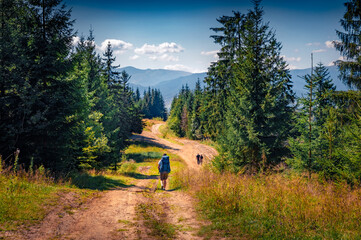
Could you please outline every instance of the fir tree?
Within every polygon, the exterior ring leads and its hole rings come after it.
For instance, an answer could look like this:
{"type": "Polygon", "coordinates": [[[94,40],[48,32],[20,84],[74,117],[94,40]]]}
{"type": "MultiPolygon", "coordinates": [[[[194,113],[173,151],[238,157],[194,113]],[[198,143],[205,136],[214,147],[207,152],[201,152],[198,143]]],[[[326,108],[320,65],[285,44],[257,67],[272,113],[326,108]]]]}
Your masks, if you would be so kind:
{"type": "Polygon", "coordinates": [[[232,73],[231,67],[236,57],[241,44],[241,34],[243,30],[243,23],[244,15],[235,11],[233,16],[223,16],[216,20],[221,24],[221,27],[215,28],[210,28],[216,33],[220,33],[220,35],[212,35],[214,42],[221,45],[222,47],[218,55],[220,59],[215,63],[212,64],[208,70],[207,76],[205,80],[206,85],[204,95],[205,93],[205,100],[201,110],[204,114],[204,116],[207,120],[204,124],[205,132],[207,136],[215,140],[221,135],[222,135],[225,124],[225,118],[228,105],[227,100],[229,93],[230,81],[232,73]]]}
{"type": "Polygon", "coordinates": [[[241,28],[242,32],[240,36],[240,46],[236,53],[237,58],[232,66],[232,75],[230,85],[230,95],[227,101],[229,105],[227,113],[226,126],[226,131],[221,142],[224,153],[226,157],[218,162],[220,168],[228,166],[236,172],[245,166],[252,171],[258,170],[279,163],[286,152],[284,145],[291,127],[289,120],[293,111],[292,103],[294,99],[293,95],[290,75],[285,62],[280,55],[281,44],[276,41],[274,33],[269,30],[269,25],[262,22],[263,11],[260,5],[260,1],[255,1],[255,7],[245,15],[241,28]]]}
{"type": "Polygon", "coordinates": [[[294,139],[289,140],[291,150],[293,154],[293,158],[288,160],[289,164],[298,169],[307,169],[310,178],[312,171],[323,171],[330,161],[324,161],[333,157],[328,154],[332,152],[334,131],[333,125],[335,120],[334,116],[332,96],[335,90],[335,88],[329,76],[329,72],[321,62],[316,67],[312,75],[308,74],[303,77],[307,83],[304,87],[309,91],[305,97],[299,99],[300,107],[299,111],[296,114],[296,128],[298,132],[298,136],[294,139]]]}
{"type": "Polygon", "coordinates": [[[191,138],[194,139],[199,139],[203,138],[203,131],[204,133],[201,123],[201,115],[202,95],[202,90],[200,85],[200,81],[198,78],[198,80],[195,87],[194,94],[194,99],[192,108],[193,110],[191,117],[191,138]]]}
{"type": "Polygon", "coordinates": [[[336,62],[339,68],[341,74],[340,77],[347,85],[361,89],[361,47],[360,49],[361,41],[361,27],[360,23],[361,19],[361,4],[359,0],[350,0],[344,4],[346,8],[346,12],[340,22],[345,32],[337,31],[336,32],[340,40],[334,42],[336,49],[344,56],[345,60],[340,60],[336,62]]]}

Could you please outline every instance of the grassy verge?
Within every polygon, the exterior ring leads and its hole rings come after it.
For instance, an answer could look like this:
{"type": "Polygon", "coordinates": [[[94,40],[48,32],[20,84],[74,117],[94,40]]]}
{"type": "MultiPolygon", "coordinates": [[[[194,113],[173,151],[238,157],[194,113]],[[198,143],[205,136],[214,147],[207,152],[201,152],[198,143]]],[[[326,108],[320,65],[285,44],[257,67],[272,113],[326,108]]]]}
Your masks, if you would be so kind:
{"type": "Polygon", "coordinates": [[[164,125],[161,125],[159,128],[159,132],[162,134],[158,137],[160,137],[169,141],[170,142],[180,145],[185,145],[177,140],[178,138],[173,131],[169,128],[167,124],[164,125]]]}
{"type": "Polygon", "coordinates": [[[203,235],[210,237],[216,231],[222,237],[254,239],[361,239],[361,189],[351,190],[346,184],[321,183],[315,180],[310,180],[298,175],[288,175],[274,174],[267,176],[241,176],[229,173],[218,174],[207,170],[198,173],[185,171],[177,176],[179,182],[185,187],[189,188],[199,200],[200,208],[207,218],[213,223],[203,229],[203,235]]]}
{"type": "Polygon", "coordinates": [[[57,196],[55,193],[61,190],[56,185],[40,179],[30,181],[24,176],[12,174],[0,174],[0,231],[11,230],[15,230],[19,226],[27,222],[32,223],[44,217],[46,212],[46,206],[53,204],[57,200],[57,196]]]}
{"type": "Polygon", "coordinates": [[[215,149],[219,149],[219,145],[215,142],[210,139],[204,139],[206,140],[201,140],[200,143],[207,145],[214,148],[215,149]]]}
{"type": "Polygon", "coordinates": [[[38,170],[26,172],[19,169],[17,172],[7,169],[0,171],[0,232],[5,231],[12,231],[16,230],[21,226],[29,226],[34,224],[43,219],[49,211],[49,209],[56,205],[61,196],[71,191],[75,193],[74,201],[82,202],[94,194],[95,192],[91,190],[82,190],[74,187],[68,182],[55,181],[54,179],[47,174],[44,168],[40,167],[38,170]]]}
{"type": "MultiPolygon", "coordinates": [[[[41,168],[33,172],[18,171],[17,174],[10,170],[2,170],[0,167],[0,233],[3,231],[12,231],[16,230],[20,227],[29,226],[35,224],[44,218],[51,208],[58,204],[59,199],[65,194],[71,192],[75,193],[77,201],[85,202],[88,199],[100,191],[109,190],[116,188],[124,188],[131,187],[139,179],[152,179],[151,185],[161,184],[157,181],[158,173],[157,164],[165,150],[145,143],[135,142],[125,150],[126,160],[120,163],[117,173],[109,170],[99,171],[89,171],[72,175],[70,179],[62,182],[56,181],[41,168]]],[[[179,187],[179,183],[173,181],[172,173],[178,171],[184,167],[182,160],[176,155],[167,152],[170,157],[172,170],[169,181],[170,183],[169,188],[172,189],[179,187]]],[[[64,206],[64,210],[70,211],[67,206],[64,206]]]]}
{"type": "Polygon", "coordinates": [[[158,239],[174,239],[176,233],[177,227],[174,225],[167,222],[167,215],[165,211],[166,206],[166,202],[160,202],[158,198],[156,200],[154,194],[144,193],[145,198],[146,200],[138,205],[136,209],[138,217],[143,220],[144,224],[150,231],[150,235],[158,239]]]}

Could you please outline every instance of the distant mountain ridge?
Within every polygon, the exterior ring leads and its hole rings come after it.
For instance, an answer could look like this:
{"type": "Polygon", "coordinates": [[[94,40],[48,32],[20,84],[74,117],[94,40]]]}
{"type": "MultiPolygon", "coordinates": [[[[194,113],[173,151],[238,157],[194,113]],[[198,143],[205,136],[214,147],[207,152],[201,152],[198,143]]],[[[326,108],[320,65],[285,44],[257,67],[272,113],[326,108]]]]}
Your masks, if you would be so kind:
{"type": "Polygon", "coordinates": [[[121,71],[125,70],[128,74],[132,76],[130,80],[130,83],[138,85],[145,87],[152,86],[164,81],[167,81],[175,79],[181,77],[192,75],[193,74],[188,72],[182,71],[178,71],[162,69],[145,69],[143,70],[128,66],[128,67],[121,68],[117,71],[121,71]]]}
{"type": "MultiPolygon", "coordinates": [[[[172,101],[182,87],[187,84],[190,89],[194,89],[196,81],[200,79],[202,88],[204,85],[203,79],[206,77],[207,73],[193,73],[182,71],[178,71],[162,69],[147,69],[143,70],[132,67],[125,67],[118,70],[121,71],[125,70],[125,71],[132,76],[130,80],[130,86],[134,89],[139,88],[141,93],[149,87],[159,89],[161,92],[164,98],[166,106],[169,110],[172,101]]],[[[309,67],[308,69],[303,69],[289,70],[292,77],[293,85],[293,89],[295,92],[297,97],[300,97],[306,93],[305,82],[301,77],[312,72],[309,67]]],[[[330,76],[336,86],[337,90],[345,90],[349,89],[338,77],[338,68],[335,66],[328,66],[327,69],[329,70],[330,76]]]]}

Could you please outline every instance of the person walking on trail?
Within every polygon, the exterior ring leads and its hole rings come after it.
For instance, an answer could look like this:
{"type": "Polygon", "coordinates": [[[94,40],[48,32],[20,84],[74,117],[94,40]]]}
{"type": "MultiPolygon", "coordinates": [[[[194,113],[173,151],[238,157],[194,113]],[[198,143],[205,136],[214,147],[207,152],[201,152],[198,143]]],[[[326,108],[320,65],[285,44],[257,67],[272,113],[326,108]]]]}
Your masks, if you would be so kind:
{"type": "Polygon", "coordinates": [[[168,157],[166,153],[164,153],[161,159],[158,163],[158,168],[160,175],[161,185],[161,189],[164,190],[166,189],[166,180],[167,182],[168,175],[171,171],[170,166],[169,155],[168,157]]]}
{"type": "Polygon", "coordinates": [[[199,160],[199,164],[202,165],[203,161],[203,155],[200,155],[199,160]]]}
{"type": "Polygon", "coordinates": [[[199,152],[196,156],[198,166],[200,163],[200,157],[199,152]]]}

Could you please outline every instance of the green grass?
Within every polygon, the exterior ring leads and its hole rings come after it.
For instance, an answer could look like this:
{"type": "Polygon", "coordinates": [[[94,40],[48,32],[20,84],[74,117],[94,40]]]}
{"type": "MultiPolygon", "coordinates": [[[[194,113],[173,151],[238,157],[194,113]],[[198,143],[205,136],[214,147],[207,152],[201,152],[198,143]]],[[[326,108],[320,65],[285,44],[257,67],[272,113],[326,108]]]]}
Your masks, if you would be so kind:
{"type": "Polygon", "coordinates": [[[26,222],[33,222],[43,218],[46,212],[46,206],[53,204],[58,198],[55,193],[62,189],[55,185],[51,185],[45,182],[29,182],[27,179],[16,176],[8,176],[0,175],[0,231],[9,230],[15,230],[17,226],[24,224],[26,222]]]}
{"type": "MultiPolygon", "coordinates": [[[[159,176],[158,167],[158,161],[162,158],[163,153],[167,153],[170,158],[171,170],[168,180],[168,190],[176,190],[181,188],[180,184],[174,176],[178,172],[184,169],[185,165],[182,159],[178,155],[174,154],[169,151],[155,146],[148,143],[135,142],[125,150],[127,160],[128,159],[133,159],[136,163],[138,175],[133,176],[139,179],[140,178],[154,178],[159,176]],[[146,169],[146,171],[141,171],[146,169]]],[[[160,180],[157,184],[157,189],[160,189],[160,180]]],[[[151,183],[153,184],[155,180],[151,183]]]]}
{"type": "MultiPolygon", "coordinates": [[[[160,190],[160,182],[158,179],[159,174],[158,169],[158,163],[164,152],[170,157],[171,171],[168,180],[168,190],[177,190],[180,186],[178,182],[174,180],[173,175],[181,170],[185,167],[183,160],[178,156],[164,149],[145,143],[134,142],[133,144],[128,147],[125,151],[127,159],[133,159],[137,168],[137,174],[133,177],[153,179],[150,183],[151,188],[155,183],[160,190]]],[[[143,192],[144,196],[146,197],[146,201],[137,205],[136,210],[139,217],[143,220],[145,225],[150,231],[150,235],[157,239],[174,239],[178,227],[167,222],[167,216],[165,215],[164,208],[159,198],[160,196],[147,192],[143,192]]],[[[162,195],[163,197],[167,197],[167,195],[162,195]]]]}
{"type": "Polygon", "coordinates": [[[126,188],[134,185],[128,184],[126,184],[132,181],[128,181],[130,180],[120,176],[116,176],[109,174],[108,175],[103,173],[101,174],[93,174],[86,172],[87,173],[78,174],[74,176],[71,180],[72,185],[80,189],[85,189],[98,190],[100,191],[113,189],[121,187],[122,188],[126,188]]]}
{"type": "Polygon", "coordinates": [[[161,125],[159,128],[159,132],[162,134],[158,137],[160,137],[169,141],[170,142],[180,145],[184,145],[184,144],[176,140],[178,138],[174,132],[165,124],[166,125],[161,125]]]}
{"type": "MultiPolygon", "coordinates": [[[[0,231],[12,231],[16,230],[20,227],[32,225],[42,220],[52,207],[57,204],[61,196],[69,192],[74,192],[77,197],[77,201],[84,202],[98,192],[108,190],[131,187],[137,179],[153,179],[150,185],[154,186],[159,175],[157,167],[158,161],[166,151],[170,157],[171,161],[172,172],[176,172],[184,166],[182,160],[177,156],[168,152],[161,148],[144,143],[135,142],[125,150],[127,160],[121,163],[117,172],[106,170],[101,172],[89,171],[72,175],[68,182],[58,183],[48,176],[43,167],[32,173],[21,172],[15,173],[0,169],[0,231]]],[[[72,214],[72,209],[68,209],[65,205],[64,209],[65,213],[72,214]]],[[[171,172],[169,181],[172,187],[173,177],[171,172]]],[[[61,213],[58,217],[62,217],[64,213],[61,213]]]]}
{"type": "Polygon", "coordinates": [[[214,148],[215,149],[219,149],[219,145],[218,143],[213,141],[210,139],[204,139],[206,140],[201,140],[200,143],[207,145],[214,148]]]}
{"type": "Polygon", "coordinates": [[[142,203],[137,206],[136,210],[139,217],[144,221],[144,225],[151,231],[149,234],[153,236],[157,239],[174,239],[176,235],[177,226],[174,225],[167,222],[167,217],[164,211],[164,205],[161,204],[158,199],[155,199],[153,195],[149,194],[145,194],[147,201],[142,203]]]}

